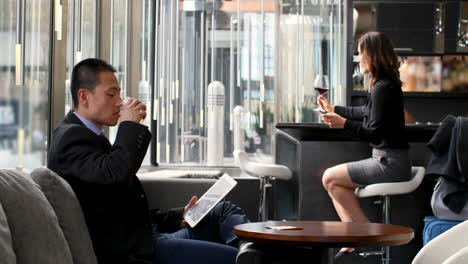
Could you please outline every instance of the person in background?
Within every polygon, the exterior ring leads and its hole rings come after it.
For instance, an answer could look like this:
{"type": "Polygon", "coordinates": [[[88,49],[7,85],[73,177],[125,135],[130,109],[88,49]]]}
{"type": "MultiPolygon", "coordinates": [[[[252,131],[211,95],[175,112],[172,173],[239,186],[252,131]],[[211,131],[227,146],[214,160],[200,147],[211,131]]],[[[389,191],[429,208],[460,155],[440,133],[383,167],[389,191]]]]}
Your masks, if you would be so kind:
{"type": "MultiPolygon", "coordinates": [[[[404,116],[403,97],[398,69],[398,60],[390,40],[383,32],[368,32],[359,39],[358,46],[360,67],[362,72],[371,75],[368,99],[365,105],[358,107],[345,107],[332,105],[324,96],[319,96],[319,104],[329,113],[321,114],[322,120],[332,128],[343,128],[346,132],[369,142],[372,148],[372,157],[367,159],[338,165],[327,169],[324,173],[322,180],[324,186],[331,198],[338,215],[343,222],[370,222],[360,207],[358,199],[354,193],[354,189],[374,183],[408,181],[411,177],[411,165],[408,154],[409,145],[404,132],[405,123],[404,116]]],[[[353,258],[359,257],[353,248],[342,248],[335,257],[338,263],[353,258]]]]}
{"type": "Polygon", "coordinates": [[[249,222],[242,209],[229,202],[220,203],[194,228],[188,227],[182,215],[196,203],[197,197],[193,197],[187,206],[166,211],[156,209],[150,210],[147,199],[141,184],[136,174],[139,169],[151,139],[151,134],[146,126],[139,123],[146,117],[146,106],[136,99],[130,99],[124,105],[120,95],[120,88],[112,66],[99,59],[86,59],[77,64],[73,69],[71,81],[71,91],[74,107],[66,116],[62,123],[54,130],[48,158],[48,167],[66,180],[71,185],[81,205],[99,264],[156,263],[234,263],[238,249],[230,245],[236,245],[237,238],[233,232],[233,225],[249,222]],[[115,126],[120,121],[114,144],[109,143],[102,130],[104,126],[115,126]]]}

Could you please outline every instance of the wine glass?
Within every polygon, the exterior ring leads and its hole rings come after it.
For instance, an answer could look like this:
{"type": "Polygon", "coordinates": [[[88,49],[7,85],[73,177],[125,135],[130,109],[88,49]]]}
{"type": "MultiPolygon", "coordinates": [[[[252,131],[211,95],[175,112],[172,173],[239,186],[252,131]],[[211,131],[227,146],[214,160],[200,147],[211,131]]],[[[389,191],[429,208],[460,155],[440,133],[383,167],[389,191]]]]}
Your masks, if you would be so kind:
{"type": "MultiPolygon", "coordinates": [[[[318,74],[315,79],[314,82],[314,88],[319,94],[319,96],[321,96],[329,91],[329,85],[328,76],[326,75],[318,74]]],[[[318,96],[317,98],[317,103],[318,107],[313,110],[318,111],[325,113],[327,112],[322,108],[318,102],[318,96]]]]}

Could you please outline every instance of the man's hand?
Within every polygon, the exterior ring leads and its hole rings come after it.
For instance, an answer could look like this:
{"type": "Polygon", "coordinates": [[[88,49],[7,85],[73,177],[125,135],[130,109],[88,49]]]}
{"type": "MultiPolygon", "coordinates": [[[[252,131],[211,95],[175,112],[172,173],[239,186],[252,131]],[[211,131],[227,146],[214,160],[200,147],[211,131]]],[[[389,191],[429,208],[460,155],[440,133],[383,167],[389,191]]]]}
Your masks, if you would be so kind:
{"type": "Polygon", "coordinates": [[[346,120],[346,119],[335,113],[329,113],[325,114],[321,114],[321,117],[324,122],[332,128],[344,128],[344,127],[346,120]]]}
{"type": "MultiPolygon", "coordinates": [[[[183,212],[184,216],[185,214],[190,208],[194,206],[198,199],[198,197],[197,196],[193,196],[189,202],[185,207],[183,212]]],[[[184,219],[183,219],[180,224],[180,228],[184,228],[187,224],[187,221],[184,219]]]]}
{"type": "Polygon", "coordinates": [[[323,96],[318,96],[317,100],[319,105],[325,110],[330,113],[333,113],[335,109],[335,105],[331,104],[327,98],[323,96]]]}
{"type": "Polygon", "coordinates": [[[146,106],[138,100],[133,98],[129,98],[131,99],[128,99],[127,103],[124,104],[120,114],[120,118],[121,122],[126,121],[132,121],[138,123],[140,123],[146,116],[146,106]]]}

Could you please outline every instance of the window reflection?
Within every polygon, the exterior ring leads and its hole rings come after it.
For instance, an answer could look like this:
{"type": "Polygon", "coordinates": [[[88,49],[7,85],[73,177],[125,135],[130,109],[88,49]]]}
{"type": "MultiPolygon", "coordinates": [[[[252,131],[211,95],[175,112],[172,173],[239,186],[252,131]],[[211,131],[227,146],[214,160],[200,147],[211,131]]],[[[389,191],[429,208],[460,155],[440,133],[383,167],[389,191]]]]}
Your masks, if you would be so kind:
{"type": "Polygon", "coordinates": [[[167,165],[208,166],[230,166],[235,164],[232,156],[235,126],[241,126],[243,133],[240,137],[246,150],[265,162],[272,162],[272,146],[274,142],[274,122],[316,122],[318,116],[312,109],[316,94],[310,85],[318,73],[327,74],[332,88],[328,95],[335,104],[344,104],[345,62],[345,18],[342,1],[299,1],[177,1],[157,0],[155,38],[154,105],[155,109],[153,117],[156,125],[156,162],[167,165]],[[210,143],[211,126],[222,129],[215,143],[210,143]],[[235,106],[241,106],[242,112],[240,121],[235,124],[233,115],[235,106]],[[210,94],[210,86],[218,82],[219,93],[210,94]],[[210,160],[210,152],[217,151],[213,157],[222,157],[221,161],[210,160]]]}
{"type": "Polygon", "coordinates": [[[46,160],[46,149],[48,129],[47,123],[48,115],[48,77],[49,57],[50,1],[26,1],[24,17],[19,17],[24,24],[24,37],[21,43],[24,47],[23,80],[18,86],[15,82],[15,55],[18,29],[22,35],[21,28],[17,28],[17,1],[9,0],[0,2],[0,48],[2,52],[0,59],[0,153],[0,167],[4,168],[19,167],[25,168],[30,170],[45,164],[46,160]]]}

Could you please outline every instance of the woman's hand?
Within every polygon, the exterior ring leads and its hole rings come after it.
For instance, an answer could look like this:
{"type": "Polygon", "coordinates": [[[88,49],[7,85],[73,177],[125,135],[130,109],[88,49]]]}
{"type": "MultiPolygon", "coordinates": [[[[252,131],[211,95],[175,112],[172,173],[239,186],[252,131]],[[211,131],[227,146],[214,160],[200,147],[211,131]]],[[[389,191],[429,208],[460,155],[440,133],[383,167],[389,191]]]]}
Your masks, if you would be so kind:
{"type": "MultiPolygon", "coordinates": [[[[185,214],[190,208],[194,206],[198,199],[198,197],[197,196],[193,196],[189,202],[184,208],[183,214],[185,215],[185,214]]],[[[180,228],[184,228],[187,224],[187,221],[184,219],[183,219],[180,224],[180,228]]]]}
{"type": "Polygon", "coordinates": [[[319,104],[322,108],[328,112],[329,112],[333,113],[335,109],[335,105],[331,104],[327,98],[323,96],[319,95],[317,100],[319,104]]]}
{"type": "Polygon", "coordinates": [[[335,113],[329,113],[325,114],[321,114],[321,117],[324,122],[331,128],[344,128],[344,127],[346,120],[346,119],[335,113]]]}

